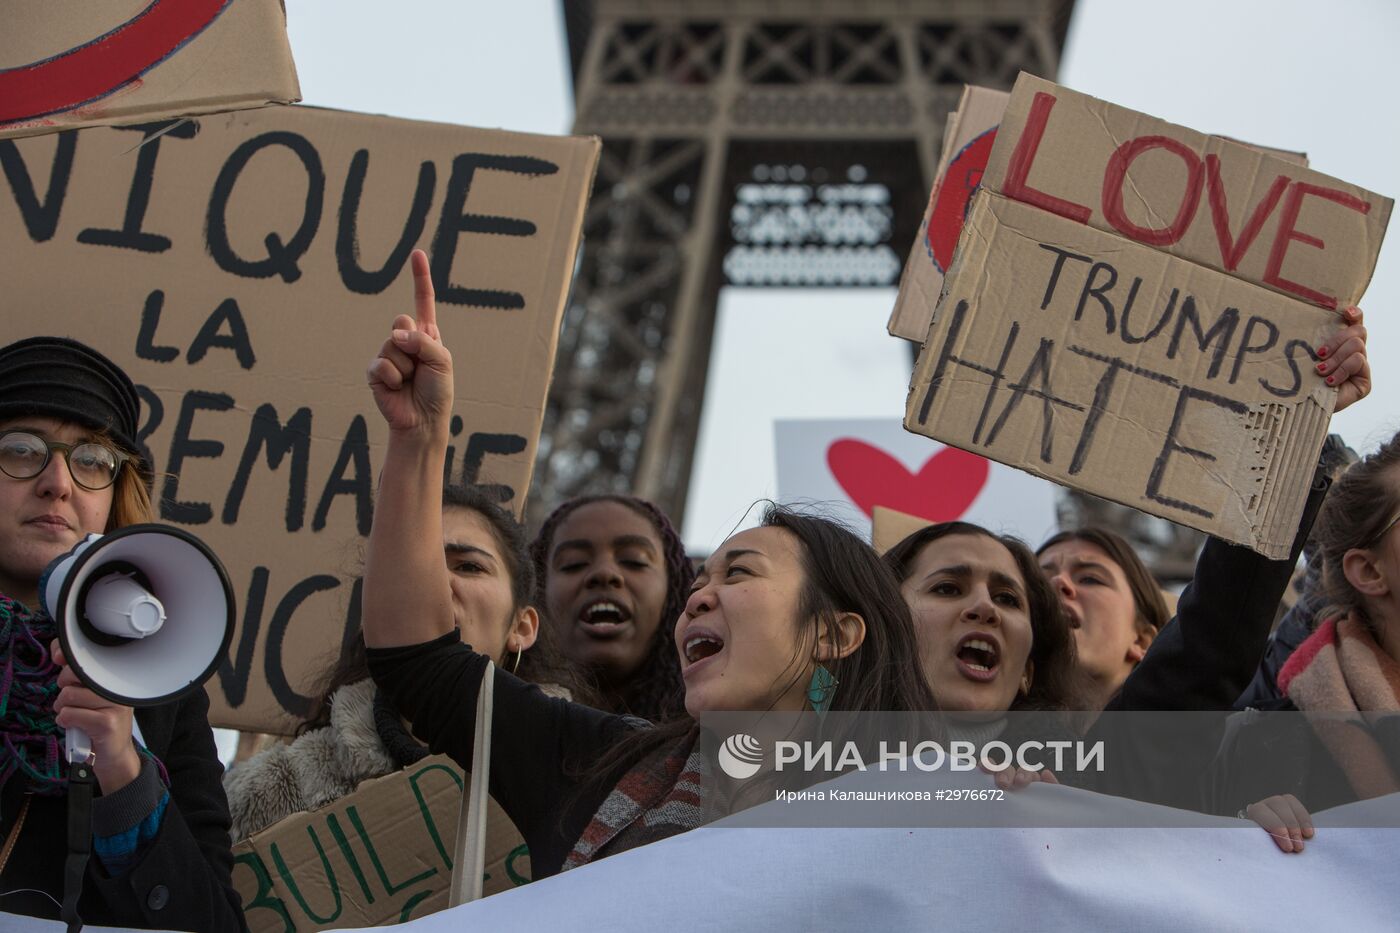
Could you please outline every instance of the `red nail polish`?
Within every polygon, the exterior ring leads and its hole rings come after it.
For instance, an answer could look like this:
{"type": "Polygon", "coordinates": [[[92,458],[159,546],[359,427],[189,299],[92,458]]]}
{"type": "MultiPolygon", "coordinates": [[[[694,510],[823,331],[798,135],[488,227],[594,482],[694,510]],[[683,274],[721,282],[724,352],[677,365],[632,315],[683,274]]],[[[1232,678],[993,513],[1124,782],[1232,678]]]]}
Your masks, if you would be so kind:
{"type": "Polygon", "coordinates": [[[1326,380],[1326,384],[1330,385],[1334,384],[1335,380],[1335,376],[1328,376],[1326,380]]]}
{"type": "Polygon", "coordinates": [[[1328,349],[1325,347],[1323,347],[1318,350],[1318,357],[1325,359],[1328,353],[1328,349]]]}
{"type": "Polygon", "coordinates": [[[1318,363],[1316,368],[1319,373],[1325,373],[1326,369],[1325,363],[1318,363]]]}

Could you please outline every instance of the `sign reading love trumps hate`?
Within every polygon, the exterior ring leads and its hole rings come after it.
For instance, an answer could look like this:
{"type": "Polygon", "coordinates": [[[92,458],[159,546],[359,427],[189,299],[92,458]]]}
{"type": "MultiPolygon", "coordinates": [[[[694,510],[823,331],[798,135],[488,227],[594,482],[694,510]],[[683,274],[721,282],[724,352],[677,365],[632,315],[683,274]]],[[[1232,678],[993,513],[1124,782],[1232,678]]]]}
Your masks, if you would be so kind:
{"type": "Polygon", "coordinates": [[[1288,552],[1337,393],[1314,370],[1318,349],[1341,324],[1335,309],[1356,303],[1370,278],[1393,202],[1252,147],[1164,123],[1023,74],[1016,84],[962,234],[911,383],[905,425],[911,430],[1280,557],[1288,552]]]}
{"type": "Polygon", "coordinates": [[[556,343],[599,145],[595,139],[542,137],[297,107],[251,110],[181,122],[55,134],[0,143],[0,254],[6,258],[6,339],[41,333],[70,335],[100,348],[133,376],[143,401],[139,440],[157,470],[158,520],[183,525],[210,543],[229,568],[241,616],[228,655],[209,684],[213,723],[270,733],[288,731],[309,712],[321,674],[359,622],[359,569],[386,432],[366,384],[366,369],[396,313],[412,313],[411,249],[428,251],[444,340],[455,355],[456,401],[446,468],[450,481],[481,483],[504,505],[519,512],[528,489],[556,343]]]}

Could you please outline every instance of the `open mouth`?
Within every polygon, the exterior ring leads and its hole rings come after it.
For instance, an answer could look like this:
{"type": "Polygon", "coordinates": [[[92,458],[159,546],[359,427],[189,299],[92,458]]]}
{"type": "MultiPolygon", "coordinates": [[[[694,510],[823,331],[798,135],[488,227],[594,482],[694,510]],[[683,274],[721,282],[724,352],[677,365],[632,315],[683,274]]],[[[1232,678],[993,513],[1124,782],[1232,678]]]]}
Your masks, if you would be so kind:
{"type": "Polygon", "coordinates": [[[957,647],[955,655],[964,674],[972,679],[982,681],[991,679],[995,676],[1000,660],[1000,649],[992,640],[975,635],[964,638],[957,647]]]}
{"type": "Polygon", "coordinates": [[[593,635],[604,635],[615,634],[631,621],[631,613],[624,606],[610,600],[598,600],[587,605],[579,612],[578,621],[593,635]]]}
{"type": "Polygon", "coordinates": [[[694,664],[714,656],[724,648],[724,641],[716,635],[706,632],[695,632],[686,638],[683,647],[684,655],[688,664],[694,664]]]}

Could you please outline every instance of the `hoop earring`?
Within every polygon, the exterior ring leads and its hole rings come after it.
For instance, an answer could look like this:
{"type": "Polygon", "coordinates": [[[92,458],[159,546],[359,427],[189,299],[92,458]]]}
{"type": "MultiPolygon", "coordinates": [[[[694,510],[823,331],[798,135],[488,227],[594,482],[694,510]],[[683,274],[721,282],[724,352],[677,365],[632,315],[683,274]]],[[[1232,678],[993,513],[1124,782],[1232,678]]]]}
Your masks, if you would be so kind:
{"type": "Polygon", "coordinates": [[[523,648],[517,648],[514,664],[511,669],[511,673],[513,674],[517,673],[520,665],[523,653],[523,648]]]}
{"type": "Polygon", "coordinates": [[[807,690],[807,698],[816,714],[822,719],[830,708],[836,689],[839,685],[839,681],[823,666],[819,664],[815,668],[807,690]]]}

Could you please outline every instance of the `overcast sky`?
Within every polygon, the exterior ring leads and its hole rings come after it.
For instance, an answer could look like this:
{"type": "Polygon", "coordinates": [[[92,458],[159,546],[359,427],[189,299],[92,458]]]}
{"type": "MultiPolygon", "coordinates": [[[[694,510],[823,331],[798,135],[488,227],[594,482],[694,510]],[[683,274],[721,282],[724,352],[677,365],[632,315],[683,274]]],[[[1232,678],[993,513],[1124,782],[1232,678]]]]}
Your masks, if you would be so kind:
{"type": "MultiPolygon", "coordinates": [[[[1400,88],[1400,4],[1387,0],[1175,0],[1078,0],[1059,81],[1081,91],[1194,128],[1309,154],[1313,168],[1392,197],[1400,192],[1400,123],[1393,103],[1400,88]]],[[[306,104],[541,133],[567,133],[572,120],[572,94],[557,1],[533,0],[481,4],[447,0],[292,0],[287,5],[292,43],[306,104]]],[[[690,547],[705,551],[731,530],[753,500],[773,495],[772,420],[793,417],[901,417],[910,368],[908,354],[883,328],[895,295],[891,290],[793,291],[727,289],[722,296],[704,422],[684,530],[690,547]]],[[[1372,359],[1380,371],[1372,398],[1337,417],[1333,428],[1365,451],[1400,427],[1400,383],[1385,368],[1400,357],[1400,233],[1391,232],[1365,301],[1372,359]]]]}

